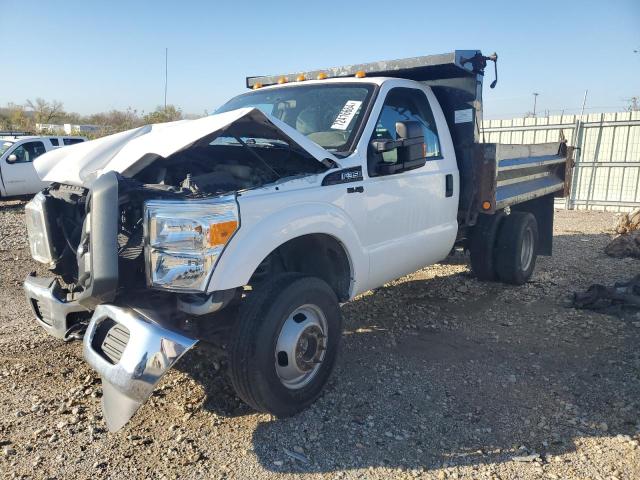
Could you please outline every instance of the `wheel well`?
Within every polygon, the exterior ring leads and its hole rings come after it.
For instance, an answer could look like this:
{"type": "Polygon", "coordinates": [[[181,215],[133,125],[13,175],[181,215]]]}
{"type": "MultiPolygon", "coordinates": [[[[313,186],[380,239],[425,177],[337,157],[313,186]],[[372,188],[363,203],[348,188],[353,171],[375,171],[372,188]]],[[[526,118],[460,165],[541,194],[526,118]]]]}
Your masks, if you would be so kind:
{"type": "Polygon", "coordinates": [[[340,301],[347,301],[350,293],[351,273],[351,267],[348,255],[344,247],[335,237],[325,234],[308,234],[290,240],[280,246],[270,253],[260,264],[252,275],[248,285],[253,285],[265,280],[270,276],[276,273],[289,272],[301,273],[320,278],[326,282],[334,291],[340,301]]]}

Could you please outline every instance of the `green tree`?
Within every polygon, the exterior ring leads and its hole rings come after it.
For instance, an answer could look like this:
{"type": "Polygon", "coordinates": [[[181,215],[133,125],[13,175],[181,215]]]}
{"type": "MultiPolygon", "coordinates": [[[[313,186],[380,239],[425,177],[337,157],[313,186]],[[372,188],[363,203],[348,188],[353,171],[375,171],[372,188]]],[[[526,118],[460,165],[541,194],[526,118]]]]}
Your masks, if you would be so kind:
{"type": "Polygon", "coordinates": [[[149,113],[143,117],[143,123],[147,124],[169,122],[183,119],[183,114],[180,109],[173,105],[167,105],[166,108],[162,106],[158,106],[154,112],[149,113]]]}
{"type": "Polygon", "coordinates": [[[25,110],[24,106],[12,103],[8,103],[5,110],[4,121],[5,126],[3,128],[16,131],[32,131],[34,128],[33,118],[30,117],[25,110]]]}

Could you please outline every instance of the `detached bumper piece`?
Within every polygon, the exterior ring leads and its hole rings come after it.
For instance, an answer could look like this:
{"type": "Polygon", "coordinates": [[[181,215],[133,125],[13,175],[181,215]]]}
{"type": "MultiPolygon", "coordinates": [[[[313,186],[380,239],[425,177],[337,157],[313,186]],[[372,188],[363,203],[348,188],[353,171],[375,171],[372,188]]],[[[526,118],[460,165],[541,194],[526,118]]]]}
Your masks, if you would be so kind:
{"type": "Polygon", "coordinates": [[[74,329],[83,318],[87,318],[90,314],[89,310],[75,301],[66,301],[64,292],[55,278],[47,277],[36,277],[30,274],[26,279],[23,286],[27,297],[28,302],[32,309],[38,323],[50,334],[59,339],[68,340],[73,338],[74,329]]]}
{"type": "Polygon", "coordinates": [[[97,306],[84,337],[84,358],[102,376],[103,388],[102,407],[107,426],[110,431],[116,431],[125,425],[138,409],[148,398],[161,378],[176,362],[185,353],[198,343],[196,339],[189,338],[165,328],[153,321],[146,312],[137,309],[106,304],[97,306]]]}

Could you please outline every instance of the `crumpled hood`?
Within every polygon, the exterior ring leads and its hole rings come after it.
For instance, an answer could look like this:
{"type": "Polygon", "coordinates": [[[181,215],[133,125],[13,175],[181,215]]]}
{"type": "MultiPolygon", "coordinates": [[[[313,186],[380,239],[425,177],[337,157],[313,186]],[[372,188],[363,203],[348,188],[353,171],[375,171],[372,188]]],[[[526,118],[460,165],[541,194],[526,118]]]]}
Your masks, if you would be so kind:
{"type": "Polygon", "coordinates": [[[33,164],[41,180],[87,187],[99,176],[109,171],[114,171],[128,177],[135,175],[147,165],[150,154],[160,156],[165,158],[192,145],[199,140],[207,137],[207,141],[212,141],[226,130],[237,136],[246,136],[260,138],[285,138],[302,148],[318,161],[323,163],[327,159],[336,162],[336,157],[285,123],[254,108],[243,108],[198,119],[147,125],[108,136],[95,140],[53,150],[37,158],[33,164]]]}

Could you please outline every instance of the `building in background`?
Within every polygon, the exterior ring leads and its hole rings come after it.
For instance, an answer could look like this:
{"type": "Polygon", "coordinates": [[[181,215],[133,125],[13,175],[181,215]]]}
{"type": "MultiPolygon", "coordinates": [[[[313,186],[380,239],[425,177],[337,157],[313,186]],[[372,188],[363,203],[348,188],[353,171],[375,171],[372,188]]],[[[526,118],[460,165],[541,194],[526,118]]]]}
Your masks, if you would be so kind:
{"type": "Polygon", "coordinates": [[[37,133],[56,134],[61,134],[74,135],[95,133],[106,128],[105,126],[84,124],[81,125],[77,124],[58,124],[36,123],[35,125],[37,133]]]}

